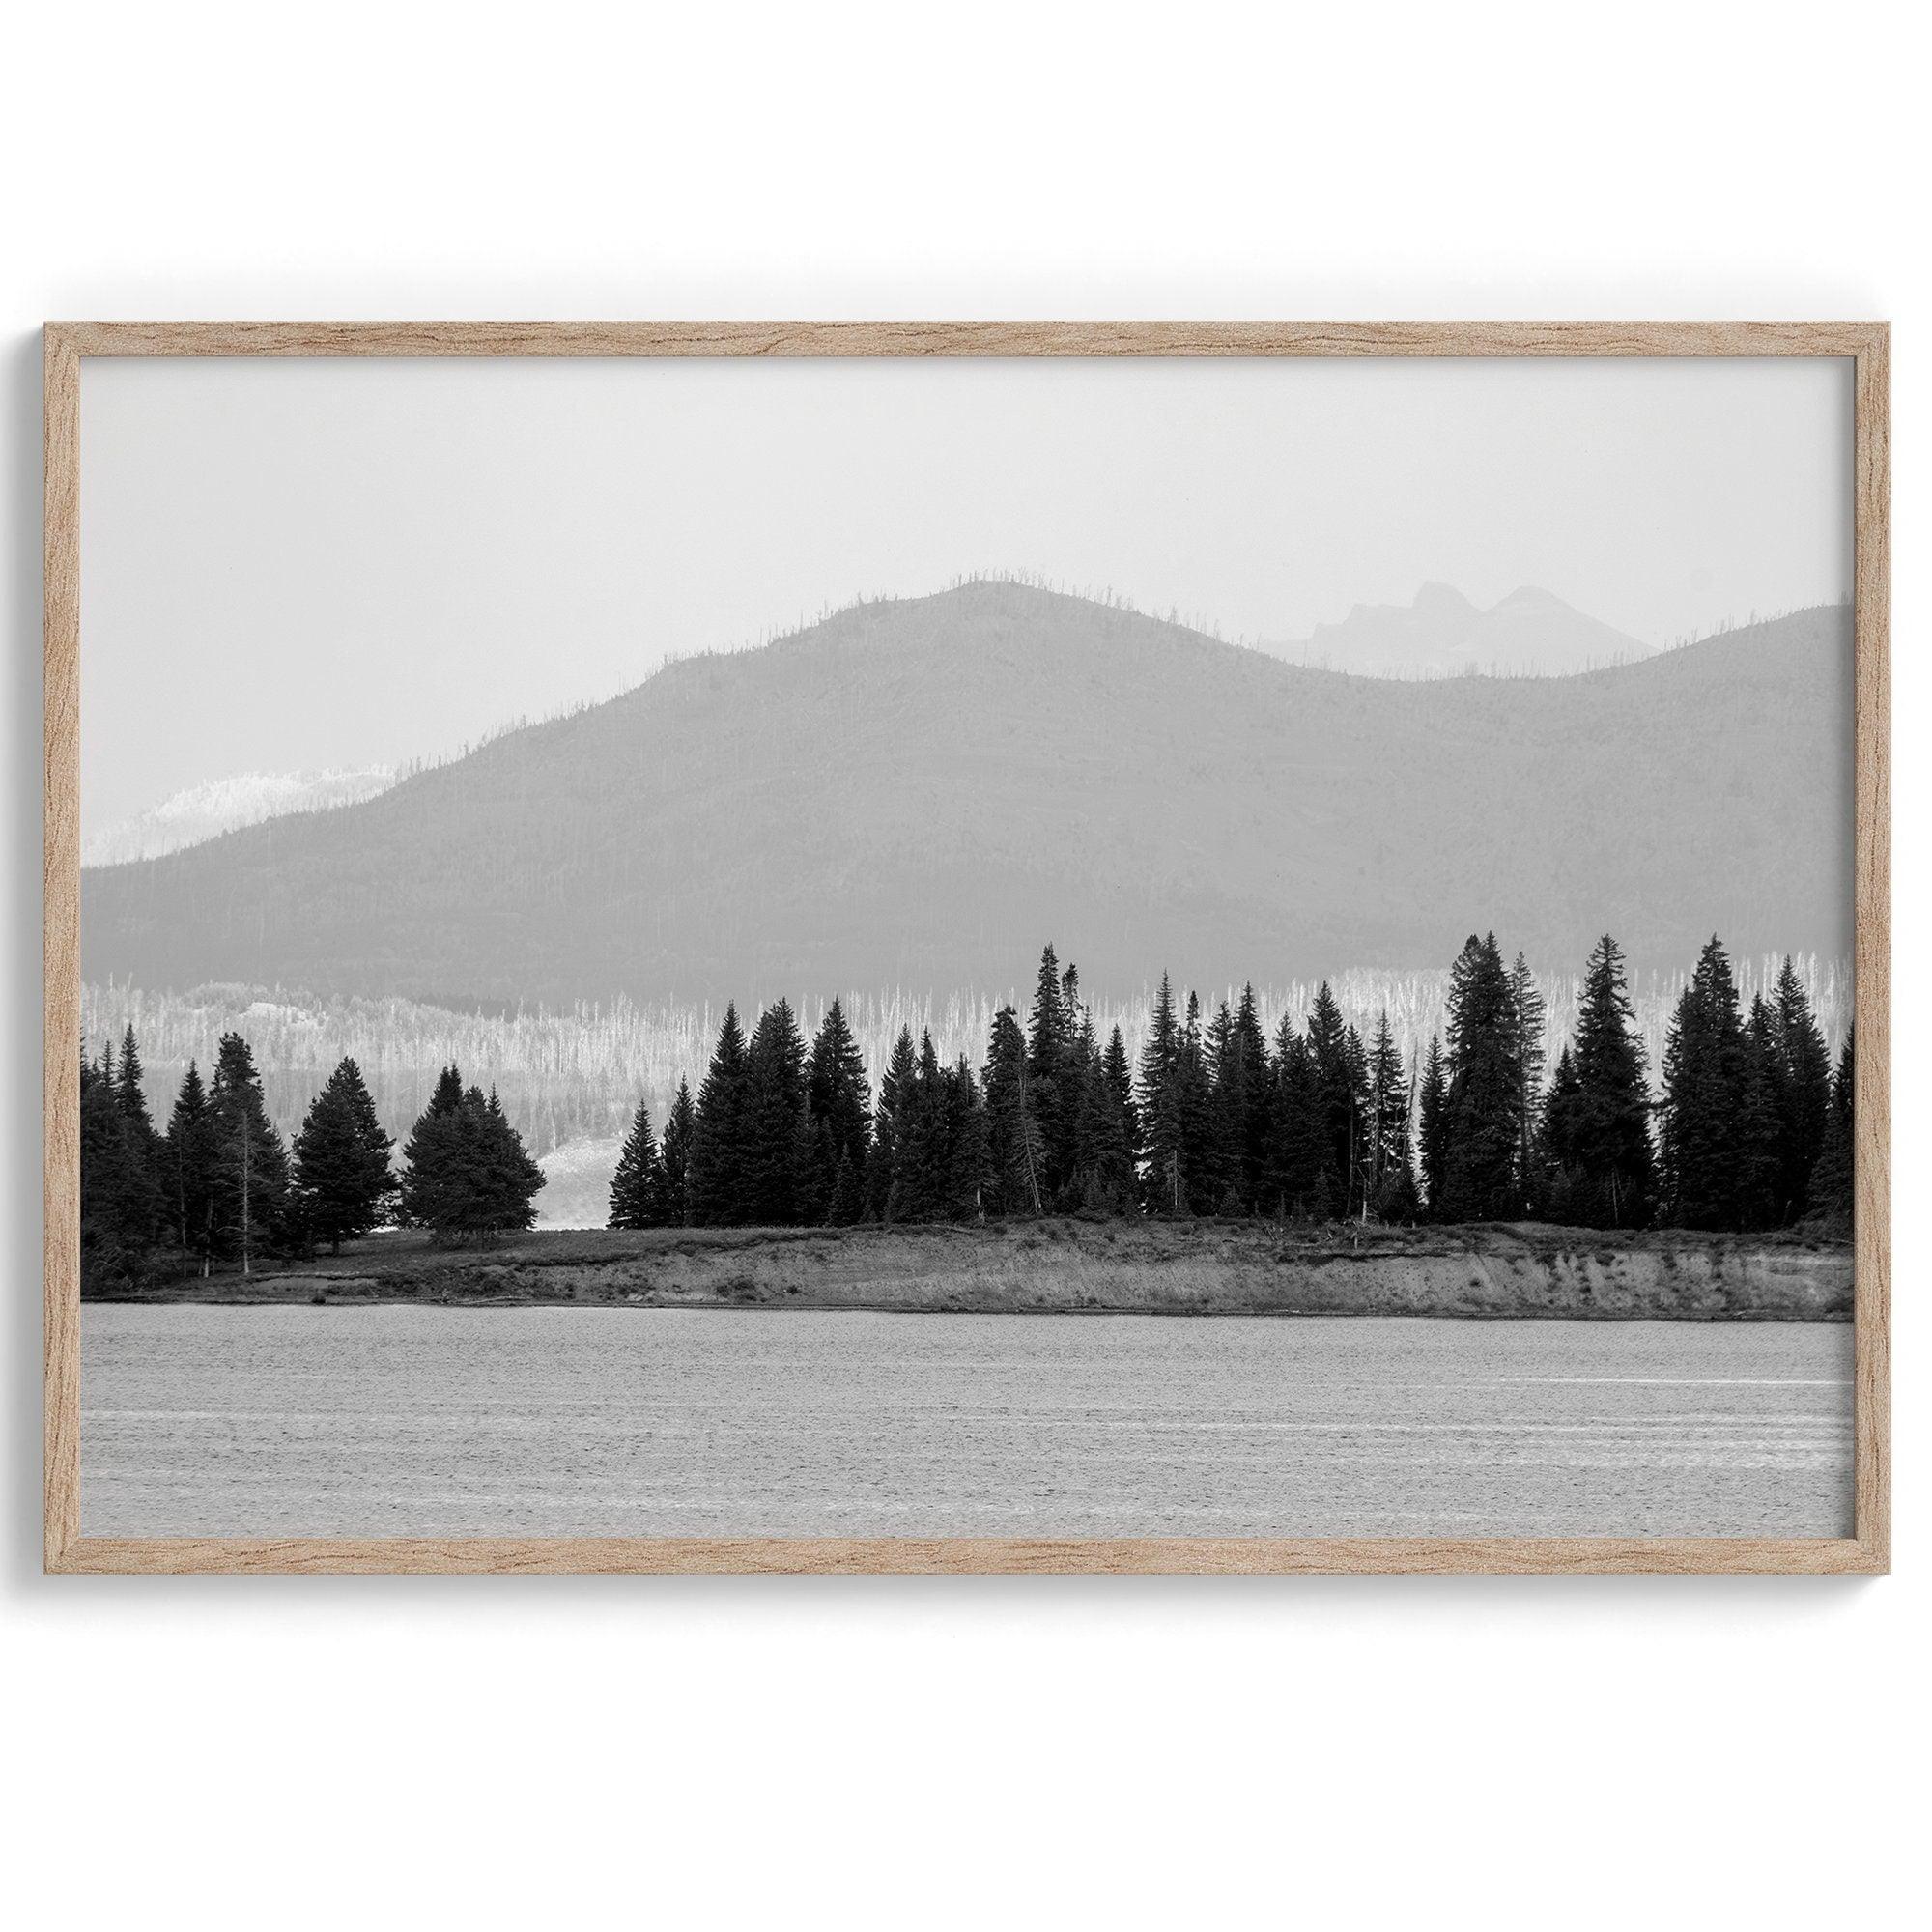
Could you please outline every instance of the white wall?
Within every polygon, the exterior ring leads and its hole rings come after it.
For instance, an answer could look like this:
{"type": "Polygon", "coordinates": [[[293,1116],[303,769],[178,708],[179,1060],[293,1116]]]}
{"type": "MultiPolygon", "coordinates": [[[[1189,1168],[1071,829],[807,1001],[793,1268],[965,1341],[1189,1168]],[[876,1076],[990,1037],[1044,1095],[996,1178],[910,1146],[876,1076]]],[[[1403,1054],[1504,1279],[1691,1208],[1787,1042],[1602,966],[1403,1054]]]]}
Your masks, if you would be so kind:
{"type": "MultiPolygon", "coordinates": [[[[1889,315],[1897,323],[1898,956],[1924,950],[1924,246],[1906,174],[1923,156],[1917,69],[1880,6],[1330,9],[1316,22],[1263,8],[726,9],[127,7],[14,15],[0,58],[0,339],[6,538],[4,1073],[8,1229],[5,1620],[6,1895],[31,1924],[219,1924],[777,1921],[810,1903],[838,1922],[1220,1922],[1585,1924],[1900,1922],[1923,1794],[1926,1628],[1923,1234],[1899,1229],[1898,1575],[1889,1581],[851,1582],[44,1580],[38,1576],[38,323],[46,316],[1889,315]]],[[[1899,1086],[1926,1079],[1924,1025],[1908,1011],[1896,1029],[1899,1086]]],[[[1925,1167],[1923,1122],[1906,1118],[1894,1142],[1901,1175],[1925,1167]]]]}

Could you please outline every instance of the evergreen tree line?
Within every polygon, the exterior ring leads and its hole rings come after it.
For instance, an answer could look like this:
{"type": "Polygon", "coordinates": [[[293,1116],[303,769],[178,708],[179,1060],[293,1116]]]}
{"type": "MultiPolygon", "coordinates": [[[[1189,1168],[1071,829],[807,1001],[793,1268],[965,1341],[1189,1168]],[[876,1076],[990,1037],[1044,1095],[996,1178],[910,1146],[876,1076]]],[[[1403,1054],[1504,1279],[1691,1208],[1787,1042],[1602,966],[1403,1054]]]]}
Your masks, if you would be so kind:
{"type": "Polygon", "coordinates": [[[862,1057],[836,998],[808,1048],[786,1000],[764,1010],[749,1038],[730,1007],[696,1097],[681,1080],[661,1137],[639,1103],[612,1182],[609,1225],[618,1228],[952,1221],[1060,1213],[1457,1222],[1540,1218],[1577,1226],[1760,1231],[1850,1211],[1853,1051],[1849,1037],[1834,1075],[1801,980],[1787,958],[1772,994],[1742,1010],[1726,952],[1714,937],[1677,1007],[1654,1102],[1620,948],[1606,935],[1590,953],[1575,1033],[1547,1070],[1544,1003],[1521,954],[1508,965],[1492,934],[1469,937],[1452,968],[1445,1024],[1417,1067],[1406,1066],[1383,1011],[1366,1043],[1322,982],[1300,1032],[1285,1017],[1269,1038],[1251,985],[1207,1019],[1194,993],[1181,1005],[1164,975],[1136,1068],[1116,1025],[1102,1041],[1080,996],[1078,975],[1046,947],[1025,1024],[1009,1003],[993,1016],[983,1067],[940,1062],[929,1036],[898,1035],[874,1105],[862,1057]]]}
{"type": "Polygon", "coordinates": [[[185,1279],[234,1265],[246,1274],[263,1259],[302,1257],[368,1234],[387,1221],[423,1228],[440,1241],[484,1238],[533,1223],[532,1198],[545,1179],[497,1101],[447,1066],[405,1147],[400,1174],[357,1064],[344,1057],[316,1096],[297,1136],[287,1145],[270,1120],[250,1047],[236,1032],[221,1037],[211,1080],[190,1061],[165,1128],[157,1129],[145,1100],[138,1042],[129,1025],[116,1053],[111,1043],[80,1068],[81,1279],[85,1291],[132,1286],[172,1272],[185,1279]]]}

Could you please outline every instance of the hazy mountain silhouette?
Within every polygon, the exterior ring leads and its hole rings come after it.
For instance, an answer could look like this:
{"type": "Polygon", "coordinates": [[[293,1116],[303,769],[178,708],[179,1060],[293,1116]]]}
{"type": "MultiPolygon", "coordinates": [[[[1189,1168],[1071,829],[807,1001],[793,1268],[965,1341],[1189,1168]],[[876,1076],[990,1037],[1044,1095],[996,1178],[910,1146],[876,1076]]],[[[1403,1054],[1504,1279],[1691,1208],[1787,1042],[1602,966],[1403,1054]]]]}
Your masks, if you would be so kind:
{"type": "Polygon", "coordinates": [[[846,988],[1025,983],[1048,937],[1094,991],[1134,991],[1164,967],[1200,987],[1295,979],[1358,965],[1445,966],[1470,930],[1490,928],[1542,966],[1576,968],[1606,928],[1645,966],[1685,967],[1714,930],[1737,950],[1849,951],[1851,833],[1850,629],[1842,607],[1802,612],[1617,668],[1563,679],[1380,681],[1300,668],[1150,617],[1012,583],[975,582],[932,598],[859,605],[766,648],[671,664],[632,693],[576,715],[516,731],[362,803],[260,824],[169,856],[83,875],[86,974],[157,988],[234,979],[311,991],[487,1000],[812,996],[846,988]]]}
{"type": "Polygon", "coordinates": [[[1565,675],[1631,662],[1653,655],[1650,646],[1578,611],[1548,591],[1523,585],[1485,611],[1452,586],[1434,582],[1423,584],[1411,605],[1356,605],[1343,622],[1319,625],[1306,640],[1267,647],[1294,662],[1366,676],[1437,676],[1472,673],[1565,675]]]}

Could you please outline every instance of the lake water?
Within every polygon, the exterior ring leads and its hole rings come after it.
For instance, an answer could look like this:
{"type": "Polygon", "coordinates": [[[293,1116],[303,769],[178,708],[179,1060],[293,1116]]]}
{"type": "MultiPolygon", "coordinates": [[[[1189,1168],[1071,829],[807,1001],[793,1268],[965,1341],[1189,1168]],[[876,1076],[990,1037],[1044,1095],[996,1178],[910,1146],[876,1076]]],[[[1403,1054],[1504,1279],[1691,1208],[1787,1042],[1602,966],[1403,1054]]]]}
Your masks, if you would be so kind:
{"type": "Polygon", "coordinates": [[[1722,1325],[1360,1319],[1177,1319],[590,1309],[242,1308],[90,1304],[83,1310],[82,1531],[95,1535],[740,1534],[1031,1536],[1372,1534],[1851,1534],[1851,1327],[1847,1324],[1722,1325]]]}

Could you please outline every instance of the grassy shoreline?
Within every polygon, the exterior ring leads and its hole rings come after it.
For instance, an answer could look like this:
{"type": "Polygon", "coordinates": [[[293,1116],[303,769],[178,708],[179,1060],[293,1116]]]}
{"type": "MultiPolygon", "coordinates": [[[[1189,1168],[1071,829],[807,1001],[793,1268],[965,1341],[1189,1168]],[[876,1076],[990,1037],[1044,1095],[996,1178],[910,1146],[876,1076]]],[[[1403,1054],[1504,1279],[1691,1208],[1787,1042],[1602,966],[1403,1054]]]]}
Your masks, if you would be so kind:
{"type": "Polygon", "coordinates": [[[1006,1226],[529,1232],[479,1249],[436,1249],[419,1234],[380,1235],[334,1255],[100,1297],[142,1303],[768,1308],[999,1313],[1126,1313],[1169,1315],[1424,1315],[1485,1319],[1835,1321],[1851,1319],[1852,1256],[1845,1241],[1804,1234],[1743,1237],[1668,1231],[1632,1234],[1519,1224],[1430,1229],[1283,1228],[1261,1222],[1164,1223],[1051,1219],[1006,1226]]]}

